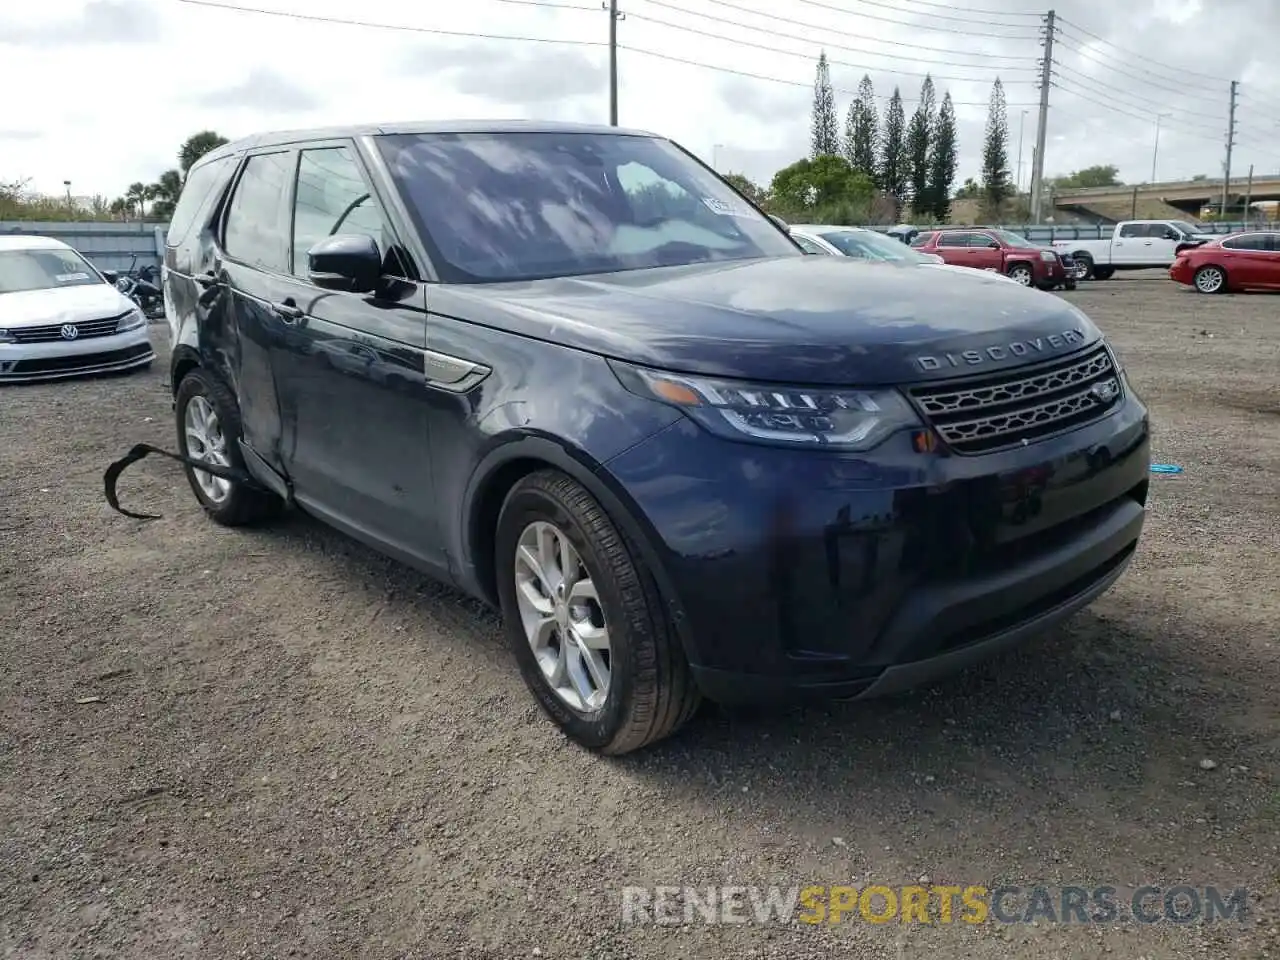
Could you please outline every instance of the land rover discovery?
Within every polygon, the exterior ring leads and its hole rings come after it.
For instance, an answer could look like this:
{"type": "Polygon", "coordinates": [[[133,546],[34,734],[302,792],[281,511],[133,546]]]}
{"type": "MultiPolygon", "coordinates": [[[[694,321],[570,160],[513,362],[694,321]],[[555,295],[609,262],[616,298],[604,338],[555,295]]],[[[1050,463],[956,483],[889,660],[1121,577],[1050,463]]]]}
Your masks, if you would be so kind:
{"type": "Polygon", "coordinates": [[[649,133],[580,125],[441,122],[257,135],[216,149],[192,168],[169,230],[164,275],[178,441],[183,455],[253,482],[187,469],[194,495],[215,522],[237,526],[295,507],[500,609],[516,662],[540,706],[578,743],[610,754],[631,751],[677,730],[704,696],[723,702],[874,696],[929,680],[1043,630],[1101,595],[1124,571],[1140,538],[1148,480],[1148,417],[1109,344],[1081,310],[1054,296],[905,263],[896,267],[805,255],[780,226],[679,145],[649,133]]]}

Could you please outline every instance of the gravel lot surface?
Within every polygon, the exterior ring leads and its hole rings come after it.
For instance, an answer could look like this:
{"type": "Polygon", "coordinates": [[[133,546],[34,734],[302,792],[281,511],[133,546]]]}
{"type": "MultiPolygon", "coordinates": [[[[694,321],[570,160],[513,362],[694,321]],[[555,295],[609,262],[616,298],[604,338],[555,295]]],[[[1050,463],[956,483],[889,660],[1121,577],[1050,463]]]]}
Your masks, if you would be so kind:
{"type": "Polygon", "coordinates": [[[101,470],[135,441],[174,444],[164,355],[149,374],[3,389],[0,424],[0,957],[616,957],[1280,957],[1280,309],[1278,296],[1199,297],[1151,274],[1089,284],[1069,295],[1108,332],[1154,414],[1156,460],[1183,465],[1181,476],[1153,477],[1147,533],[1133,568],[1112,591],[1058,632],[941,684],[890,700],[745,716],[707,708],[679,736],[640,755],[607,761],[570,746],[536,710],[487,611],[299,515],[262,530],[227,531],[205,521],[176,464],[150,459],[125,474],[123,502],[165,518],[145,524],[111,513],[101,495],[101,470]],[[624,884],[938,884],[1248,886],[1250,924],[1001,925],[803,924],[622,924],[624,884]]]}

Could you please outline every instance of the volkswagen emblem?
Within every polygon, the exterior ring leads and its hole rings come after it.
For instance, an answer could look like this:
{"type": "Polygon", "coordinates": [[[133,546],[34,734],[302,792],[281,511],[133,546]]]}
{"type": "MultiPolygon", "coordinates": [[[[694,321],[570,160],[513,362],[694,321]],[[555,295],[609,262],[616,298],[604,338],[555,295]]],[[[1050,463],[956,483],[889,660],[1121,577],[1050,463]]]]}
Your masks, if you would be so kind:
{"type": "Polygon", "coordinates": [[[78,327],[74,324],[69,324],[61,325],[60,332],[61,337],[66,340],[74,340],[78,337],[79,333],[78,327]]]}

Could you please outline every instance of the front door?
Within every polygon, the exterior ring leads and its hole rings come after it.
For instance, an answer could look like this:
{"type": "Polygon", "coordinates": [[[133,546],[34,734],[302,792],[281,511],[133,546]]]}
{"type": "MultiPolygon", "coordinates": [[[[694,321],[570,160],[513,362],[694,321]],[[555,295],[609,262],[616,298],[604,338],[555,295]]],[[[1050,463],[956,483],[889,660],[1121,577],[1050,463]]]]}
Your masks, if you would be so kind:
{"type": "Polygon", "coordinates": [[[1228,275],[1236,284],[1247,286],[1264,286],[1275,282],[1275,277],[1269,277],[1276,254],[1269,252],[1269,236],[1263,233],[1241,235],[1224,240],[1221,244],[1222,264],[1228,275]]]}
{"type": "Polygon", "coordinates": [[[282,426],[272,360],[273,346],[281,331],[271,305],[282,297],[287,265],[288,212],[285,204],[293,152],[287,150],[250,155],[242,165],[223,219],[220,243],[211,255],[211,272],[220,284],[210,292],[225,298],[225,327],[208,321],[202,331],[208,341],[204,348],[229,375],[240,406],[244,442],[279,471],[282,426]]]}
{"type": "Polygon", "coordinates": [[[999,241],[993,236],[983,233],[970,234],[969,265],[985,270],[992,270],[1003,273],[1004,267],[1003,250],[999,241]]]}
{"type": "Polygon", "coordinates": [[[300,149],[291,191],[292,227],[289,275],[281,301],[281,339],[273,360],[280,389],[285,464],[298,502],[342,528],[412,562],[438,567],[444,564],[433,490],[428,433],[429,408],[424,369],[426,326],[426,294],[410,256],[391,229],[354,145],[345,140],[300,149]],[[384,281],[374,293],[351,293],[321,289],[308,280],[308,249],[329,235],[370,235],[384,255],[384,281]]]}

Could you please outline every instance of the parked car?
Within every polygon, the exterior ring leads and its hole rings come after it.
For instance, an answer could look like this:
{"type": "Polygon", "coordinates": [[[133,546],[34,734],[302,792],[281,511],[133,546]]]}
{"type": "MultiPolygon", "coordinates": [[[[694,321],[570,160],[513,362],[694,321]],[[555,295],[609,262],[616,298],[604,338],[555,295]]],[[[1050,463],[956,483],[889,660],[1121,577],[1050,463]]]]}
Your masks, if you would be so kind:
{"type": "Polygon", "coordinates": [[[990,277],[1001,282],[1016,282],[1001,274],[980,272],[946,264],[940,255],[915,250],[901,242],[869,229],[845,226],[801,224],[789,227],[792,237],[807,253],[848,257],[867,262],[925,266],[946,271],[952,271],[977,279],[990,277]]]}
{"type": "Polygon", "coordinates": [[[1174,281],[1194,287],[1198,292],[1208,294],[1255,289],[1280,289],[1280,231],[1256,231],[1223,236],[1179,253],[1169,272],[1174,281]]]}
{"type": "Polygon", "coordinates": [[[0,236],[0,382],[25,382],[146,367],[155,359],[148,334],[146,318],[135,304],[118,291],[112,282],[69,245],[49,237],[26,235],[0,236]]]}
{"type": "Polygon", "coordinates": [[[1075,264],[1065,260],[1058,252],[1009,231],[996,228],[965,228],[938,228],[922,234],[912,246],[918,251],[940,255],[948,264],[1000,273],[1022,285],[1047,290],[1060,286],[1070,290],[1075,288],[1075,264]]]}
{"type": "Polygon", "coordinates": [[[724,702],[874,696],[916,684],[1001,650],[1071,614],[1108,589],[1131,560],[1143,526],[1149,467],[1149,416],[1099,329],[1076,306],[1004,283],[979,283],[943,270],[855,269],[833,257],[805,256],[783,230],[683,148],[657,135],[599,125],[480,122],[371,126],[259,135],[214,149],[191,169],[168,232],[164,272],[178,443],[195,497],[214,521],[230,526],[267,518],[287,503],[500,609],[514,658],[540,707],[578,743],[613,755],[636,749],[681,727],[703,696],[724,702]],[[360,362],[335,364],[330,344],[360,344],[360,362]]]}
{"type": "Polygon", "coordinates": [[[1075,262],[1076,279],[1108,279],[1117,271],[1168,267],[1174,261],[1178,247],[1188,247],[1215,239],[1215,235],[1204,232],[1203,228],[1185,221],[1173,220],[1132,220],[1117,222],[1110,237],[1094,240],[1053,240],[1052,248],[1064,253],[1069,252],[1075,262]]]}

